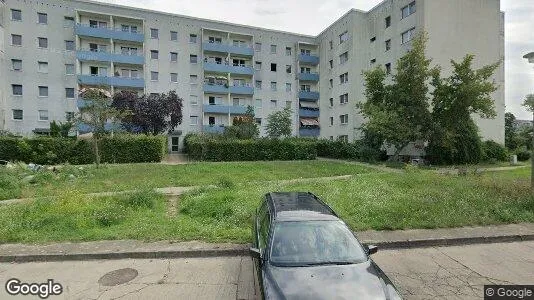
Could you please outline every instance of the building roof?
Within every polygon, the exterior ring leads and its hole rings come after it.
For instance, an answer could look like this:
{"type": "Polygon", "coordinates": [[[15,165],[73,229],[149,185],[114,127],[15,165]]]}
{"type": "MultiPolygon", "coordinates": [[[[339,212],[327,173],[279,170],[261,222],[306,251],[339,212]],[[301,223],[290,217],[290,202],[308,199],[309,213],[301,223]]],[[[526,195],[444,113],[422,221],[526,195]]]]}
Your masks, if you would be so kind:
{"type": "Polygon", "coordinates": [[[331,208],[314,195],[308,192],[279,192],[275,193],[270,193],[266,195],[272,209],[273,218],[280,221],[306,220],[327,219],[337,220],[337,216],[331,208]]]}

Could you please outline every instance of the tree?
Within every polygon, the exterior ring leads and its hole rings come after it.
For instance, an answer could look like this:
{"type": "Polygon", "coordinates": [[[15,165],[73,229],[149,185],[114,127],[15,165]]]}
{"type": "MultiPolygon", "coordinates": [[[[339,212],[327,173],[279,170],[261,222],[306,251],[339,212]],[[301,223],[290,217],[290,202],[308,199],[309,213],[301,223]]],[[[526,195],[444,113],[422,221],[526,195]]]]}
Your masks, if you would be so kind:
{"type": "Polygon", "coordinates": [[[139,96],[131,92],[124,92],[116,94],[113,99],[113,106],[118,109],[124,111],[130,111],[129,117],[123,119],[124,127],[131,132],[138,132],[155,135],[171,131],[177,126],[182,123],[182,118],[183,100],[177,96],[175,90],[168,93],[154,94],[139,96]]]}
{"type": "Polygon", "coordinates": [[[434,88],[433,94],[433,110],[432,115],[434,123],[433,132],[428,151],[429,156],[437,163],[460,164],[469,163],[479,163],[483,156],[483,147],[481,139],[478,133],[478,128],[471,116],[476,113],[483,118],[494,118],[496,115],[492,93],[497,90],[497,86],[490,78],[499,66],[500,62],[485,66],[475,71],[472,66],[474,59],[474,55],[466,55],[461,62],[451,61],[453,71],[450,77],[442,79],[437,71],[433,76],[432,84],[434,88]]]}
{"type": "Polygon", "coordinates": [[[259,129],[255,121],[255,115],[253,106],[248,106],[245,115],[236,117],[233,118],[233,122],[232,126],[226,127],[225,130],[224,135],[229,138],[246,139],[252,139],[258,137],[259,133],[259,129]]]}
{"type": "Polygon", "coordinates": [[[99,141],[106,132],[106,125],[109,124],[113,125],[121,120],[124,114],[112,106],[111,95],[109,91],[103,88],[91,88],[89,89],[82,89],[79,96],[84,99],[84,104],[80,109],[79,107],[80,112],[77,119],[78,123],[88,125],[93,133],[93,143],[95,159],[95,162],[97,169],[100,165],[99,141]]]}
{"type": "Polygon", "coordinates": [[[519,147],[519,143],[518,134],[515,125],[516,118],[513,113],[508,112],[506,113],[505,114],[505,145],[508,149],[513,150],[517,149],[519,147]]]}
{"type": "Polygon", "coordinates": [[[398,60],[396,72],[392,77],[392,84],[385,84],[387,73],[380,67],[364,72],[366,101],[357,106],[368,121],[361,128],[367,138],[371,136],[374,140],[373,144],[381,146],[385,143],[395,148],[395,158],[409,143],[428,139],[431,132],[431,115],[429,109],[428,89],[427,82],[437,70],[430,67],[431,60],[426,58],[425,51],[427,37],[423,32],[414,39],[411,50],[404,56],[398,60]]]}
{"type": "Polygon", "coordinates": [[[290,108],[285,108],[284,110],[275,112],[269,115],[267,119],[267,123],[266,127],[267,133],[270,138],[275,138],[286,137],[291,136],[292,130],[291,128],[292,124],[291,116],[292,112],[290,108]]]}
{"type": "MultiPolygon", "coordinates": [[[[533,113],[533,122],[534,120],[534,94],[529,94],[531,95],[527,95],[523,103],[523,105],[528,111],[533,113]]],[[[531,138],[532,140],[532,145],[531,164],[531,193],[534,194],[534,157],[532,154],[534,154],[534,136],[533,134],[531,138]]],[[[534,131],[534,122],[533,124],[533,133],[534,131]]]]}
{"type": "Polygon", "coordinates": [[[55,137],[68,137],[70,131],[74,125],[73,123],[68,121],[64,123],[60,122],[52,121],[50,124],[50,136],[55,137]]]}

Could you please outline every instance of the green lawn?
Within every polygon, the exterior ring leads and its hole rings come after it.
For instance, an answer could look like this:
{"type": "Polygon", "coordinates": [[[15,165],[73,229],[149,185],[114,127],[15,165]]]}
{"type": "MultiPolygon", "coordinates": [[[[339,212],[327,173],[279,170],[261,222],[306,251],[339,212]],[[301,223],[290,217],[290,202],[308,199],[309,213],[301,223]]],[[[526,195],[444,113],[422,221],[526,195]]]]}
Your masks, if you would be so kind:
{"type": "MultiPolygon", "coordinates": [[[[224,187],[204,189],[186,194],[180,198],[177,215],[168,215],[166,198],[152,192],[142,192],[134,194],[100,198],[89,198],[77,192],[66,193],[57,200],[42,200],[31,203],[5,206],[0,206],[0,242],[37,242],[70,240],[131,239],[154,240],[201,240],[215,242],[249,242],[251,235],[251,218],[263,194],[270,191],[310,191],[316,193],[332,206],[353,230],[451,227],[522,222],[534,222],[534,200],[529,193],[529,168],[516,170],[465,176],[454,176],[438,175],[431,171],[415,171],[399,174],[372,172],[346,180],[291,184],[249,182],[245,179],[266,176],[290,176],[286,171],[277,175],[269,174],[245,175],[234,169],[235,174],[243,174],[224,187]]],[[[217,168],[236,169],[239,164],[222,165],[217,168]]]]}
{"type": "Polygon", "coordinates": [[[263,181],[345,175],[368,173],[374,170],[352,164],[336,162],[316,161],[298,161],[294,162],[242,162],[220,163],[195,163],[184,165],[138,164],[108,165],[98,169],[93,166],[67,166],[57,174],[50,172],[43,172],[33,173],[25,169],[9,170],[0,168],[0,200],[41,196],[56,196],[68,191],[78,191],[84,193],[118,191],[175,186],[195,186],[215,184],[222,182],[241,183],[255,181],[263,181]],[[35,183],[31,184],[22,184],[21,179],[30,174],[36,174],[35,183]],[[75,179],[69,178],[70,173],[74,175],[75,179]]]}

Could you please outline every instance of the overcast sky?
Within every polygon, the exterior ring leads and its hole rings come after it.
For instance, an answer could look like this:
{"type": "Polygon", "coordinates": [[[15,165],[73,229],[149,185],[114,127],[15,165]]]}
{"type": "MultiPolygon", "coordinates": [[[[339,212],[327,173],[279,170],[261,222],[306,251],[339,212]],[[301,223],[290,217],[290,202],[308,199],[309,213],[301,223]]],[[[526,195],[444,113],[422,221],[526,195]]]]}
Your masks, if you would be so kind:
{"type": "MultiPolygon", "coordinates": [[[[246,0],[98,0],[104,2],[113,3],[205,18],[287,31],[305,34],[316,35],[351,8],[369,10],[382,0],[306,0],[246,0]],[[312,16],[305,19],[301,16],[312,16]]],[[[506,102],[507,110],[513,113],[520,119],[532,118],[521,106],[522,100],[528,93],[534,93],[534,64],[528,64],[522,57],[525,53],[534,52],[534,0],[501,0],[501,9],[506,12],[506,102]]]]}

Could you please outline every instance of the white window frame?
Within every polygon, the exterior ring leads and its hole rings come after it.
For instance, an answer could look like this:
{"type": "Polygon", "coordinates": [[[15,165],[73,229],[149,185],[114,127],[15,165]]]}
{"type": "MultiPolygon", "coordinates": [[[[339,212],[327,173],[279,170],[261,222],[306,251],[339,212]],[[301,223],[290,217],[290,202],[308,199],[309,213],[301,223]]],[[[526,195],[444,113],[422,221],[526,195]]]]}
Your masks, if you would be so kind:
{"type": "Polygon", "coordinates": [[[12,115],[11,119],[14,121],[23,121],[24,119],[24,111],[21,109],[12,109],[12,115]],[[20,119],[16,119],[15,116],[15,111],[20,111],[21,115],[21,118],[20,119]]]}
{"type": "Polygon", "coordinates": [[[49,87],[47,86],[38,86],[38,97],[41,98],[45,98],[49,97],[49,87]],[[41,91],[46,91],[46,94],[44,95],[41,94],[41,91]]]}
{"type": "Polygon", "coordinates": [[[19,72],[23,70],[23,61],[20,59],[11,59],[12,65],[12,70],[15,71],[19,72]],[[19,68],[15,68],[17,62],[18,65],[19,63],[19,68]]]}
{"type": "Polygon", "coordinates": [[[38,121],[49,121],[49,111],[47,110],[38,110],[38,121]],[[47,118],[41,118],[44,116],[40,113],[45,113],[46,117],[47,118]]]}
{"type": "Polygon", "coordinates": [[[11,21],[15,21],[19,22],[22,21],[22,10],[18,9],[13,9],[9,10],[11,11],[11,21]],[[15,19],[14,17],[14,13],[17,12],[18,12],[20,17],[19,19],[15,19]]]}
{"type": "Polygon", "coordinates": [[[66,99],[75,99],[76,95],[76,91],[75,88],[65,88],[65,95],[66,99]],[[66,92],[71,90],[73,91],[72,96],[73,97],[69,97],[68,93],[66,92]]]}

